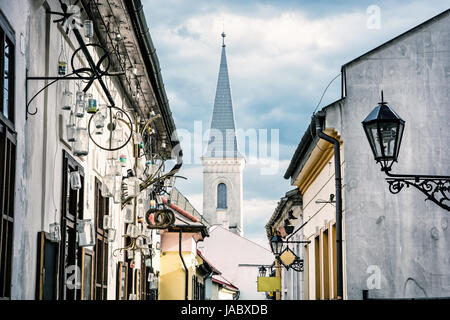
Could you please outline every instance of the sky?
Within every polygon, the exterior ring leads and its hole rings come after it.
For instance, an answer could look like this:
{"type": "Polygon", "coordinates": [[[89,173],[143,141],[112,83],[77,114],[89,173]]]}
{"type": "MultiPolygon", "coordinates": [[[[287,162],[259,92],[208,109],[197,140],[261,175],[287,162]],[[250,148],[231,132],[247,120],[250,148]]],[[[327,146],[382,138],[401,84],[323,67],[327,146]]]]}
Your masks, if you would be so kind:
{"type": "Polygon", "coordinates": [[[203,183],[201,163],[202,135],[210,126],[219,67],[222,41],[221,33],[225,32],[226,50],[236,127],[247,132],[258,131],[258,143],[268,140],[268,152],[260,151],[255,157],[243,140],[239,139],[240,151],[248,157],[243,176],[243,194],[244,236],[268,248],[265,225],[275,209],[280,198],[294,187],[283,177],[293,154],[311,119],[313,112],[340,98],[340,70],[342,65],[449,8],[448,0],[426,0],[408,1],[398,0],[380,1],[350,0],[346,1],[320,0],[311,1],[273,0],[142,0],[147,22],[158,57],[169,103],[184,153],[184,163],[180,172],[187,180],[177,179],[176,186],[189,200],[198,211],[202,213],[203,183]],[[268,138],[261,134],[266,132],[268,138]]]}

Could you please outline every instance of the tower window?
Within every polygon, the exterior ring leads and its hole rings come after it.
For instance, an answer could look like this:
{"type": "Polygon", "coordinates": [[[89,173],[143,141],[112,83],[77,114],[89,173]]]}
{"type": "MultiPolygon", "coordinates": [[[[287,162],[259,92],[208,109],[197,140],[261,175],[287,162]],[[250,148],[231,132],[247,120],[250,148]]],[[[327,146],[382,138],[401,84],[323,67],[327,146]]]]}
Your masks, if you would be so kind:
{"type": "Polygon", "coordinates": [[[227,208],[227,188],[225,184],[223,183],[219,183],[217,189],[217,208],[223,209],[227,208]]]}

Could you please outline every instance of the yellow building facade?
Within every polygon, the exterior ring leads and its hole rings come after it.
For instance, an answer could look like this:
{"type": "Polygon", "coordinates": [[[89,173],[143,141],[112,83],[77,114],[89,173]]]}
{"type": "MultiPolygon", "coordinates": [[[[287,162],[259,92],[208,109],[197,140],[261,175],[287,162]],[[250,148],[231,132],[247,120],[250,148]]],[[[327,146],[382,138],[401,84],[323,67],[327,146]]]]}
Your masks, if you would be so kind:
{"type": "MultiPolygon", "coordinates": [[[[326,141],[315,137],[303,146],[303,151],[298,157],[298,165],[292,172],[291,181],[299,190],[302,196],[302,211],[303,223],[302,232],[304,240],[309,241],[303,248],[304,263],[303,290],[305,299],[312,300],[337,299],[337,261],[336,242],[335,163],[333,145],[326,141]]],[[[344,167],[342,141],[336,131],[330,127],[322,131],[327,135],[336,139],[340,142],[341,174],[343,176],[344,167]]],[[[345,225],[342,225],[343,255],[343,270],[345,270],[345,225]]],[[[344,222],[345,210],[345,199],[342,199],[342,222],[344,222]]],[[[345,271],[343,277],[343,286],[344,300],[346,296],[345,279],[345,271]]],[[[345,181],[342,181],[342,188],[345,188],[345,181]]]]}

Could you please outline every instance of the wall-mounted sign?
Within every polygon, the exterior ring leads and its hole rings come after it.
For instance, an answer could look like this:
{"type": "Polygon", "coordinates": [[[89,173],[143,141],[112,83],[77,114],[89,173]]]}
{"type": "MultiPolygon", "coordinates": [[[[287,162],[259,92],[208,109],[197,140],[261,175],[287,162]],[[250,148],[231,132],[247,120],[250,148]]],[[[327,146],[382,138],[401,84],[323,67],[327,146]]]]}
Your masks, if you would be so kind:
{"type": "Polygon", "coordinates": [[[281,277],[258,277],[257,280],[257,291],[260,292],[268,292],[281,291],[281,277]]]}

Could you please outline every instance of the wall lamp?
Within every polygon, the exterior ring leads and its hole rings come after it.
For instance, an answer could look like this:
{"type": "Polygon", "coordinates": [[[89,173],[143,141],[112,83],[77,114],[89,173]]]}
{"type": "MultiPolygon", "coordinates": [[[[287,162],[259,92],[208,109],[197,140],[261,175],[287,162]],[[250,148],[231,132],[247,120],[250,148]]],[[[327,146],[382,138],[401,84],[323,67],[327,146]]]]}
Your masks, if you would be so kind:
{"type": "Polygon", "coordinates": [[[414,187],[420,191],[427,197],[426,200],[430,200],[445,210],[450,211],[450,176],[406,174],[390,174],[392,164],[397,160],[404,130],[405,121],[399,117],[397,113],[390,108],[384,100],[383,91],[381,91],[381,101],[371,112],[362,123],[363,127],[371,148],[374,155],[375,161],[381,165],[381,170],[389,177],[385,179],[389,185],[389,189],[392,194],[397,194],[405,187],[414,187]]]}

